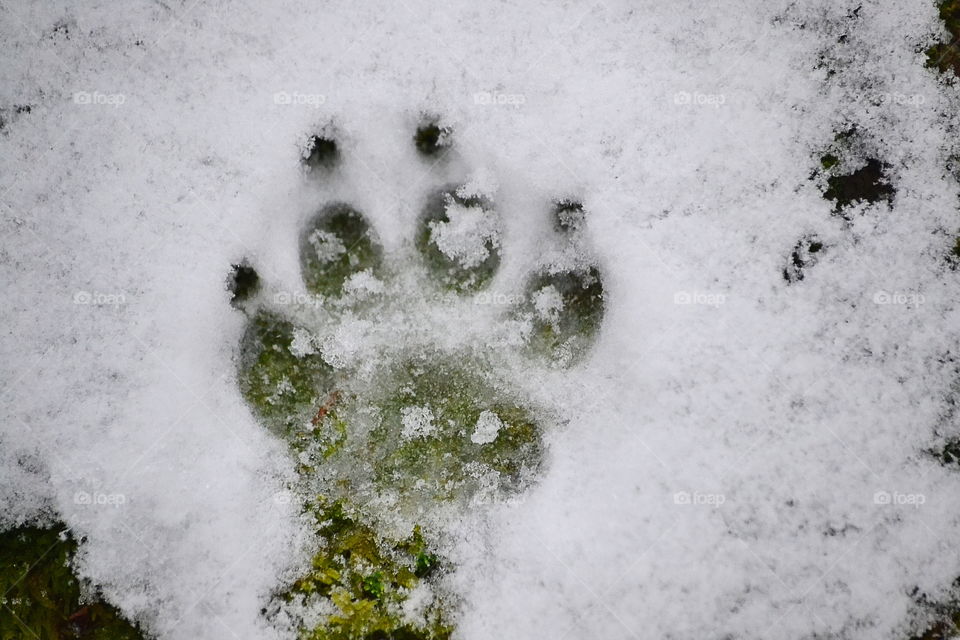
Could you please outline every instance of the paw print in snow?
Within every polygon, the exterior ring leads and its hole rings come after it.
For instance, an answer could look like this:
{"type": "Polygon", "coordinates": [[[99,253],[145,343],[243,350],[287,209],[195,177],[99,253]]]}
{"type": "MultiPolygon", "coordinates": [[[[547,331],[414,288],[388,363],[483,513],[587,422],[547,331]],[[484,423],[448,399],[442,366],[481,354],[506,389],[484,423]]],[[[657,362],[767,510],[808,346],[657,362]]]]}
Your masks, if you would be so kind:
{"type": "MultiPolygon", "coordinates": [[[[479,172],[426,193],[411,241],[399,251],[386,253],[366,216],[347,201],[323,203],[301,229],[298,256],[306,297],[269,289],[249,263],[234,266],[234,305],[250,317],[240,348],[238,381],[243,396],[263,424],[289,443],[301,479],[295,489],[314,518],[320,546],[309,572],[277,594],[265,613],[278,624],[293,625],[307,638],[446,638],[451,632],[452,596],[435,587],[447,564],[425,542],[442,534],[442,523],[473,505],[518,494],[535,478],[544,456],[542,425],[546,412],[529,405],[511,385],[505,358],[491,344],[514,346],[522,353],[527,376],[532,367],[572,365],[586,354],[600,326],[604,311],[603,283],[597,264],[586,248],[584,207],[578,201],[563,198],[543,207],[553,215],[553,245],[527,283],[498,321],[479,322],[479,304],[500,267],[503,229],[496,201],[496,185],[489,173],[479,172]]],[[[430,120],[418,128],[409,152],[436,158],[452,150],[452,130],[430,120]]],[[[338,179],[329,169],[346,163],[333,138],[316,136],[304,155],[305,164],[330,179],[338,179]]]]}

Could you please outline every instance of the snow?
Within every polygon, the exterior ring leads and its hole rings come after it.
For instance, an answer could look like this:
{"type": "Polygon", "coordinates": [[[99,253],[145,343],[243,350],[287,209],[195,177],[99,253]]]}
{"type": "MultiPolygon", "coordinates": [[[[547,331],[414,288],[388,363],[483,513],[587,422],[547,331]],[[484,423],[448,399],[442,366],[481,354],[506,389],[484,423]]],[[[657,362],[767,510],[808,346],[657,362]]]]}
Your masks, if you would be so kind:
{"type": "MultiPolygon", "coordinates": [[[[32,111],[8,118],[0,138],[0,265],[3,281],[0,404],[0,526],[59,517],[84,538],[78,572],[102,585],[104,596],[161,638],[284,637],[258,615],[269,593],[306,562],[309,531],[285,489],[294,471],[284,445],[258,424],[237,393],[235,357],[245,323],[223,286],[230,265],[248,257],[263,277],[290,292],[301,291],[296,252],[299,229],[321,202],[348,201],[368,215],[388,251],[409,249],[425,193],[482,165],[496,175],[503,262],[491,295],[513,294],[536,263],[550,226],[545,203],[559,196],[581,198],[588,212],[585,233],[602,266],[609,305],[601,336],[589,359],[571,371],[525,371],[520,355],[506,380],[563,419],[547,436],[550,454],[538,484],[513,500],[450,523],[444,551],[456,567],[448,586],[464,600],[458,638],[839,637],[867,639],[908,637],[914,587],[936,600],[960,573],[955,543],[960,501],[957,475],[923,454],[939,431],[957,436],[958,424],[942,424],[946,393],[956,381],[958,279],[939,258],[957,229],[957,185],[944,169],[958,114],[956,93],[923,66],[922,49],[941,33],[932,2],[768,0],[566,3],[411,2],[340,5],[167,3],[5,3],[0,9],[0,109],[30,103],[32,111]],[[852,122],[867,135],[871,151],[892,167],[894,205],[865,206],[846,226],[808,178],[836,132],[852,122]],[[448,164],[418,160],[410,139],[422,111],[443,113],[456,145],[448,164]],[[325,178],[299,169],[304,136],[336,130],[345,162],[325,178]],[[828,247],[802,282],[786,286],[780,274],[797,240],[812,233],[828,247]],[[816,65],[825,51],[850,67],[832,79],[816,65]],[[876,292],[911,296],[917,304],[874,304],[876,292]],[[719,304],[674,304],[678,292],[703,294],[719,304]],[[74,499],[80,493],[115,497],[113,505],[74,499]],[[276,101],[278,92],[311,98],[276,101]]],[[[330,361],[362,353],[366,326],[347,321],[344,330],[317,346],[330,361]]],[[[437,340],[454,342],[472,335],[459,316],[437,340]]],[[[495,305],[469,305],[473,322],[495,323],[495,305]]]]}
{"type": "Polygon", "coordinates": [[[435,417],[429,406],[407,406],[401,408],[401,421],[402,425],[401,436],[404,439],[422,438],[431,436],[436,430],[436,426],[433,421],[435,417]]]}
{"type": "Polygon", "coordinates": [[[337,235],[321,230],[314,230],[308,237],[308,241],[316,253],[317,260],[322,264],[333,262],[339,259],[348,250],[337,235]]]}
{"type": "Polygon", "coordinates": [[[293,331],[293,338],[289,348],[291,353],[295,356],[299,358],[316,353],[316,348],[314,344],[314,337],[306,330],[297,326],[293,331]]]}
{"type": "Polygon", "coordinates": [[[448,195],[445,210],[448,220],[429,222],[430,241],[434,243],[446,257],[467,269],[475,268],[486,260],[491,253],[486,245],[499,246],[500,242],[495,214],[479,205],[464,205],[456,202],[448,195]]]}
{"type": "Polygon", "coordinates": [[[384,283],[375,276],[370,269],[367,269],[353,274],[346,279],[343,286],[344,293],[352,296],[356,299],[363,299],[372,296],[378,295],[384,293],[384,283]]]}
{"type": "Polygon", "coordinates": [[[532,298],[533,305],[538,317],[544,320],[552,320],[556,318],[558,313],[563,310],[563,299],[556,287],[549,285],[533,293],[532,298]]]}
{"type": "Polygon", "coordinates": [[[471,441],[481,445],[491,443],[495,441],[498,435],[499,431],[504,425],[498,416],[493,412],[485,409],[479,416],[473,433],[471,436],[471,441]]]}

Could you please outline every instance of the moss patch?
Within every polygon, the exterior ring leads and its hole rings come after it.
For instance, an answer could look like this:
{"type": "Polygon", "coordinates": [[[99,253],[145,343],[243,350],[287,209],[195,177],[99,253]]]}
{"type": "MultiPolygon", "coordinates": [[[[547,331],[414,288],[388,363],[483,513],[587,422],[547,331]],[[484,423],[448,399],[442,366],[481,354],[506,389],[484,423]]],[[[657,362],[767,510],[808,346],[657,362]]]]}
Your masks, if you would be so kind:
{"type": "Polygon", "coordinates": [[[396,512],[413,517],[423,508],[430,509],[439,502],[465,502],[484,489],[498,496],[522,490],[537,471],[543,455],[541,432],[529,412],[486,381],[470,358],[437,355],[408,358],[389,368],[360,393],[332,393],[313,429],[292,430],[288,439],[300,462],[299,472],[306,474],[322,473],[335,479],[331,488],[339,498],[356,502],[363,496],[394,495],[396,512]]]}
{"type": "Polygon", "coordinates": [[[277,597],[288,612],[302,606],[325,612],[322,622],[311,626],[303,622],[302,639],[402,638],[428,640],[450,637],[450,605],[434,594],[431,580],[442,563],[416,527],[406,540],[396,541],[362,519],[360,508],[385,496],[392,496],[394,513],[409,523],[444,501],[465,504],[480,491],[488,491],[498,495],[520,491],[534,475],[543,457],[541,431],[528,412],[481,375],[482,365],[461,354],[431,354],[405,358],[359,388],[339,388],[343,382],[316,354],[293,354],[294,325],[263,311],[249,322],[240,377],[244,395],[265,422],[289,440],[304,487],[325,486],[330,497],[308,501],[322,544],[310,571],[277,597]]]}
{"type": "Polygon", "coordinates": [[[19,640],[29,638],[39,638],[43,640],[133,640],[142,638],[141,632],[122,617],[118,610],[94,597],[86,599],[81,598],[81,583],[69,567],[78,545],[61,526],[53,528],[19,527],[0,533],[0,640],[19,640]]]}
{"type": "Polygon", "coordinates": [[[332,384],[332,370],[318,354],[295,355],[291,348],[295,333],[295,325],[274,314],[261,310],[249,323],[242,341],[239,381],[243,396],[264,422],[275,431],[285,435],[302,430],[315,414],[319,403],[332,384]]]}
{"type": "Polygon", "coordinates": [[[346,203],[335,203],[325,207],[305,226],[300,239],[300,255],[302,275],[308,291],[327,296],[339,296],[343,291],[344,283],[350,276],[368,269],[375,275],[381,270],[382,250],[365,217],[346,203]]]}
{"type": "Polygon", "coordinates": [[[480,207],[490,215],[495,215],[492,209],[492,203],[484,199],[475,197],[465,198],[458,195],[456,187],[447,187],[433,193],[428,199],[419,220],[415,240],[416,247],[424,258],[433,278],[446,288],[462,293],[476,292],[486,286],[492,278],[500,264],[500,248],[491,240],[486,240],[485,247],[488,256],[478,265],[468,268],[463,267],[457,260],[452,259],[442,252],[434,241],[431,225],[437,223],[449,223],[447,211],[448,202],[467,207],[480,207]]]}
{"type": "Polygon", "coordinates": [[[429,580],[436,575],[441,562],[428,548],[418,527],[407,539],[397,542],[385,540],[363,522],[359,515],[340,502],[320,497],[310,507],[322,549],[313,557],[311,569],[277,597],[287,603],[324,601],[326,613],[318,625],[310,627],[300,622],[300,638],[307,640],[354,640],[361,639],[446,640],[453,630],[445,619],[441,600],[433,594],[429,580]],[[405,607],[414,591],[421,593],[422,605],[415,608],[405,607]]]}
{"type": "Polygon", "coordinates": [[[949,42],[936,44],[927,50],[927,66],[937,68],[941,73],[951,70],[960,78],[960,0],[942,0],[939,4],[939,14],[949,34],[949,42]]]}
{"type": "Polygon", "coordinates": [[[564,364],[569,364],[581,358],[590,346],[602,322],[605,307],[602,281],[599,271],[595,266],[586,269],[565,271],[558,273],[540,273],[527,284],[525,299],[520,311],[532,318],[533,328],[529,336],[528,345],[532,351],[564,364]]]}
{"type": "Polygon", "coordinates": [[[871,157],[863,135],[859,129],[854,125],[836,133],[832,143],[820,158],[820,167],[812,174],[811,179],[825,176],[824,198],[834,203],[834,213],[848,219],[846,210],[852,206],[862,203],[892,202],[896,192],[888,177],[889,166],[876,158],[871,157]]]}
{"type": "Polygon", "coordinates": [[[403,496],[441,500],[463,499],[472,496],[485,481],[492,482],[497,490],[511,492],[519,490],[538,465],[542,455],[539,429],[526,411],[499,393],[460,361],[425,358],[415,358],[402,363],[391,373],[390,393],[374,399],[381,419],[371,433],[370,452],[374,456],[375,480],[378,485],[399,490],[403,496]]]}

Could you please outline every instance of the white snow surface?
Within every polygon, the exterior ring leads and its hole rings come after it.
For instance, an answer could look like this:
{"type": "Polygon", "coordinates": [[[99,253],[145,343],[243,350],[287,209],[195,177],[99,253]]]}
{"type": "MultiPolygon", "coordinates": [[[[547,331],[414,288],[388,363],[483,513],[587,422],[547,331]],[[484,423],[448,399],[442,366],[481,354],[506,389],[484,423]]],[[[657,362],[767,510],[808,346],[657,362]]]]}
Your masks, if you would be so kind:
{"type": "Polygon", "coordinates": [[[547,437],[550,453],[540,482],[516,500],[450,524],[446,553],[458,567],[450,580],[464,600],[457,638],[848,638],[906,638],[914,587],[936,600],[959,573],[960,477],[926,457],[956,373],[945,356],[957,350],[959,280],[940,259],[957,225],[957,186],[944,169],[959,110],[955,93],[924,67],[922,49],[941,33],[933,2],[822,0],[515,2],[236,3],[127,1],[0,4],[0,103],[6,123],[0,138],[0,268],[3,285],[0,394],[0,527],[57,516],[85,538],[77,570],[158,638],[286,638],[258,616],[267,596],[306,560],[306,529],[284,487],[294,468],[284,446],[257,423],[236,390],[236,359],[245,317],[230,307],[224,281],[230,264],[248,257],[265,280],[300,292],[296,250],[299,227],[323,202],[347,198],[370,217],[388,251],[410,247],[419,209],[439,170],[417,157],[410,138],[422,111],[441,113],[454,128],[455,162],[496,172],[504,258],[493,292],[518,290],[550,225],[544,204],[557,197],[580,196],[589,212],[586,231],[603,269],[609,304],[601,336],[589,360],[570,371],[537,372],[518,381],[525,393],[565,418],[547,437]],[[893,207],[867,206],[846,229],[809,177],[841,122],[864,131],[898,187],[893,207]],[[344,162],[327,181],[302,174],[298,146],[306,133],[324,126],[339,132],[344,162]],[[816,232],[830,248],[804,281],[787,287],[780,272],[798,238],[816,232]],[[844,31],[846,71],[831,79],[816,65],[844,31]],[[923,295],[923,304],[875,304],[877,292],[923,295]],[[123,497],[122,503],[76,500],[79,492],[123,497]],[[877,494],[924,498],[878,505],[877,494]],[[914,101],[869,99],[894,95],[923,97],[914,101]]]}

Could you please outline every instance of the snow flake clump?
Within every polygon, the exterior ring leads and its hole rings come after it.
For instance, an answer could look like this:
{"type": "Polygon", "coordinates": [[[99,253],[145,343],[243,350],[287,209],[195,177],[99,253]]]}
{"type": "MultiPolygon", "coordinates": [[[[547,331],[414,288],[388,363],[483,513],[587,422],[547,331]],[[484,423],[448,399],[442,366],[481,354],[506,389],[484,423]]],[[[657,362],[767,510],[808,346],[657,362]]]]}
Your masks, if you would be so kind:
{"type": "Polygon", "coordinates": [[[478,169],[472,173],[469,179],[457,189],[457,196],[463,199],[479,198],[486,199],[492,199],[496,194],[499,189],[499,185],[493,172],[486,169],[478,169]]]}
{"type": "Polygon", "coordinates": [[[447,221],[436,221],[429,223],[431,239],[443,254],[465,269],[472,269],[484,262],[490,254],[488,244],[495,247],[499,245],[499,231],[496,216],[479,205],[468,206],[460,203],[448,196],[446,204],[447,221]]]}
{"type": "Polygon", "coordinates": [[[327,264],[335,261],[348,251],[341,239],[336,234],[318,229],[311,233],[308,239],[316,254],[318,261],[322,264],[327,264]]]}
{"type": "Polygon", "coordinates": [[[384,289],[384,283],[375,276],[371,269],[367,269],[351,275],[343,284],[343,290],[345,294],[354,296],[358,298],[362,298],[383,293],[384,289]]]}
{"type": "Polygon", "coordinates": [[[563,299],[559,291],[553,285],[549,285],[538,290],[532,297],[534,308],[539,318],[546,321],[550,321],[554,318],[563,310],[564,304],[563,299]]]}
{"type": "Polygon", "coordinates": [[[299,327],[294,329],[293,334],[293,338],[289,347],[290,352],[296,357],[299,358],[316,353],[313,336],[307,331],[299,327]]]}
{"type": "Polygon", "coordinates": [[[294,392],[295,388],[288,378],[285,375],[277,384],[274,393],[267,398],[267,402],[272,405],[275,405],[283,396],[294,392]]]}
{"type": "Polygon", "coordinates": [[[435,417],[429,407],[425,406],[413,406],[411,407],[403,407],[401,411],[402,418],[401,419],[402,425],[401,438],[408,439],[431,436],[437,429],[433,423],[435,417]]]}
{"type": "Polygon", "coordinates": [[[375,326],[368,320],[359,319],[348,313],[343,318],[340,325],[330,334],[324,336],[320,343],[320,349],[323,359],[333,367],[339,369],[349,366],[363,350],[368,343],[369,335],[375,326]]]}
{"type": "Polygon", "coordinates": [[[471,437],[473,443],[482,445],[491,443],[495,441],[498,435],[499,431],[504,425],[501,419],[492,411],[485,410],[480,415],[477,421],[475,429],[471,437]]]}

